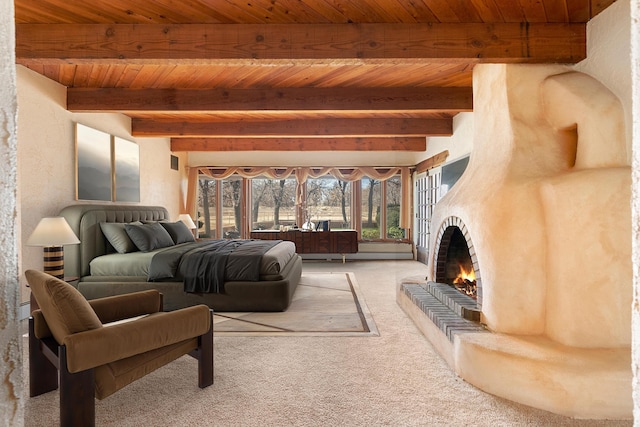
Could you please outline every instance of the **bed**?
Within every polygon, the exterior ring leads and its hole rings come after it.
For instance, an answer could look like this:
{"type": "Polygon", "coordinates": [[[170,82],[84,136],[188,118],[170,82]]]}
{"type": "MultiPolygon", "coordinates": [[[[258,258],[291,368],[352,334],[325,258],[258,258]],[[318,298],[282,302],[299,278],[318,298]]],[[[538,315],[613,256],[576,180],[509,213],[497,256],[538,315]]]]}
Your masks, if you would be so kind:
{"type": "MultiPolygon", "coordinates": [[[[171,231],[170,226],[181,226],[176,222],[172,222],[165,207],[152,206],[106,205],[82,204],[65,207],[60,213],[67,221],[80,240],[80,245],[69,245],[65,247],[65,276],[78,277],[77,288],[87,299],[91,299],[149,289],[156,289],[163,293],[165,311],[198,304],[205,304],[217,311],[283,311],[287,309],[301,277],[302,262],[291,242],[284,241],[263,249],[259,241],[215,241],[182,242],[158,248],[152,246],[143,251],[136,249],[120,254],[121,242],[110,243],[115,238],[107,232],[112,228],[127,228],[128,232],[144,230],[162,225],[167,231],[171,231]],[[193,268],[178,270],[177,265],[183,266],[172,251],[197,252],[209,251],[220,242],[228,253],[223,275],[214,289],[202,289],[202,280],[186,277],[193,268]],[[150,277],[151,259],[162,257],[174,263],[173,276],[162,273],[150,277]],[[234,255],[240,245],[248,247],[253,257],[248,261],[234,255]],[[228,274],[230,265],[239,266],[240,273],[228,274]],[[191,286],[188,293],[184,290],[186,285],[191,286]],[[256,257],[256,250],[263,252],[256,257]]],[[[175,233],[169,233],[175,241],[175,233]]]]}

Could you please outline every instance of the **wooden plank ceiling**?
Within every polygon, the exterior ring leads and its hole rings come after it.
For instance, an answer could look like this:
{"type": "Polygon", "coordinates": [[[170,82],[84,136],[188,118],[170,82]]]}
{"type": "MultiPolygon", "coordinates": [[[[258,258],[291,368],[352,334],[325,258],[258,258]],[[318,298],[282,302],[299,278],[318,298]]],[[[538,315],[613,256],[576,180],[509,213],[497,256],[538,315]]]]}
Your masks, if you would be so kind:
{"type": "Polygon", "coordinates": [[[472,71],[474,64],[497,62],[526,63],[576,63],[586,56],[586,22],[616,0],[351,0],[256,0],[242,2],[215,0],[111,0],[107,2],[79,2],[64,0],[15,0],[17,62],[68,87],[67,109],[76,112],[120,112],[132,117],[132,136],[171,137],[173,151],[274,150],[278,151],[341,150],[425,151],[425,136],[452,134],[452,117],[460,111],[472,111],[472,71]]]}

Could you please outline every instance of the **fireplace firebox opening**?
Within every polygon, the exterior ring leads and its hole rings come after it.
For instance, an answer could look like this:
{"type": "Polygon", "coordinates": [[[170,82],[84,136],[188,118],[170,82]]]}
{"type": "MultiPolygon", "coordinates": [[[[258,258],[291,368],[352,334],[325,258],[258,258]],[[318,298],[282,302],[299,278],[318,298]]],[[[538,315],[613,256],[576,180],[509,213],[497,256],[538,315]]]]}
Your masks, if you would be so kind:
{"type": "Polygon", "coordinates": [[[460,292],[478,301],[479,289],[479,273],[477,270],[477,263],[474,250],[466,228],[460,219],[452,217],[443,226],[439,240],[439,244],[436,256],[435,280],[439,283],[443,283],[453,287],[460,292]]]}

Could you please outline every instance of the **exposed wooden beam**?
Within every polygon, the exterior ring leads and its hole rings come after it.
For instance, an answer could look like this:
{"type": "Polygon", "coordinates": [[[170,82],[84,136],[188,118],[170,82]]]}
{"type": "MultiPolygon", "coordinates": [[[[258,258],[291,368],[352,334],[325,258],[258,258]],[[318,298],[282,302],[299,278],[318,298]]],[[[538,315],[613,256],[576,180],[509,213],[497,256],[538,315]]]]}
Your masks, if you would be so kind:
{"type": "Polygon", "coordinates": [[[16,56],[19,63],[37,62],[92,63],[170,63],[188,60],[199,63],[223,60],[263,61],[292,60],[362,61],[373,60],[450,60],[461,59],[477,62],[555,62],[574,63],[586,57],[586,23],[431,23],[427,24],[243,24],[231,25],[207,24],[16,24],[16,56]]]}
{"type": "Polygon", "coordinates": [[[67,109],[76,112],[116,111],[127,112],[152,111],[156,112],[197,111],[370,111],[382,112],[413,111],[429,112],[433,111],[448,112],[472,111],[472,88],[462,87],[389,88],[337,88],[292,88],[246,89],[219,88],[213,89],[143,89],[97,88],[68,88],[67,93],[67,109]]]}
{"type": "Polygon", "coordinates": [[[389,138],[265,138],[261,139],[253,138],[171,138],[171,151],[279,151],[406,151],[426,151],[426,137],[403,137],[389,138]]]}
{"type": "Polygon", "coordinates": [[[232,138],[237,137],[269,137],[273,138],[284,137],[337,138],[343,137],[418,136],[452,136],[452,119],[397,119],[393,118],[359,119],[321,119],[299,120],[219,122],[192,122],[170,121],[156,121],[133,118],[132,123],[132,135],[136,137],[203,137],[212,136],[232,138]]]}
{"type": "Polygon", "coordinates": [[[416,173],[421,173],[438,166],[445,162],[449,155],[448,150],[445,150],[417,164],[415,168],[416,173]]]}

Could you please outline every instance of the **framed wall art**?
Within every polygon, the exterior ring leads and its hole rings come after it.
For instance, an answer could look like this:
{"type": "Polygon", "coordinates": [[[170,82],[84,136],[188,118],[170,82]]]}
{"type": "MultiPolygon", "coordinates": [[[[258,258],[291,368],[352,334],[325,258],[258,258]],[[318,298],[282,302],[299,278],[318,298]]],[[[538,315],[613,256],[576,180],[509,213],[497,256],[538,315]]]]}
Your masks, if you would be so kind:
{"type": "Polygon", "coordinates": [[[140,157],[138,144],[115,136],[113,139],[114,148],[113,152],[114,158],[114,196],[113,200],[119,202],[140,202],[140,157]]]}
{"type": "Polygon", "coordinates": [[[76,200],[130,202],[140,202],[140,151],[137,143],[76,123],[76,200]]]}
{"type": "Polygon", "coordinates": [[[76,200],[112,201],[112,174],[111,151],[111,135],[107,133],[76,123],[76,200]]]}

